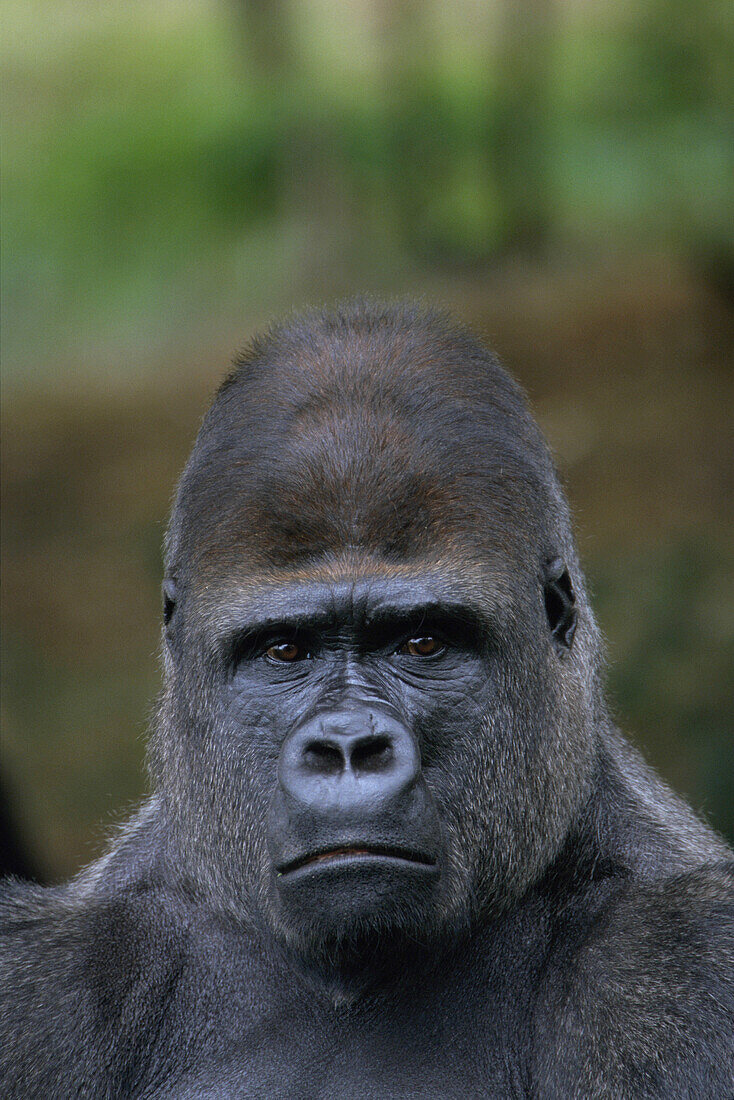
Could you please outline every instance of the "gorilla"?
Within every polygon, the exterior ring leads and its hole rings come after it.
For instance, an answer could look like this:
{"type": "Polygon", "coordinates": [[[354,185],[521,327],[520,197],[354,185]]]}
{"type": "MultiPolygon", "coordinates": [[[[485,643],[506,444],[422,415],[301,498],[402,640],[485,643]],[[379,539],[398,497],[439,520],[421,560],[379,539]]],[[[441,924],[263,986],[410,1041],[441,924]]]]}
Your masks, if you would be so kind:
{"type": "Polygon", "coordinates": [[[731,851],[647,766],[613,726],[604,697],[601,647],[571,531],[569,512],[549,452],[518,387],[477,339],[437,314],[414,307],[359,302],[292,320],[251,345],[218,391],[182,476],[166,540],[162,648],[164,684],[150,747],[151,795],[98,860],[67,885],[46,888],[9,879],[2,896],[0,1095],[5,1098],[229,1098],[365,1100],[388,1098],[731,1098],[734,1094],[734,864],[731,851]]]}

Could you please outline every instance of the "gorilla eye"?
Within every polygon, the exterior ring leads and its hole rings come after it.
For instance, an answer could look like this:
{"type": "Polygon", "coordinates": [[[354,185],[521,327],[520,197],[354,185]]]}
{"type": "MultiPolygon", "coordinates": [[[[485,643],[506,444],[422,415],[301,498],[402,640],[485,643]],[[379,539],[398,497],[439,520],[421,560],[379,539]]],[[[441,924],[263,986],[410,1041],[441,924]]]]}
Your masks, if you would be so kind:
{"type": "Polygon", "coordinates": [[[427,657],[435,655],[444,648],[436,638],[430,636],[411,638],[400,647],[399,652],[421,657],[427,657]]]}
{"type": "Polygon", "coordinates": [[[267,648],[265,655],[269,660],[287,663],[291,663],[305,658],[307,654],[304,648],[295,643],[277,643],[267,648]]]}

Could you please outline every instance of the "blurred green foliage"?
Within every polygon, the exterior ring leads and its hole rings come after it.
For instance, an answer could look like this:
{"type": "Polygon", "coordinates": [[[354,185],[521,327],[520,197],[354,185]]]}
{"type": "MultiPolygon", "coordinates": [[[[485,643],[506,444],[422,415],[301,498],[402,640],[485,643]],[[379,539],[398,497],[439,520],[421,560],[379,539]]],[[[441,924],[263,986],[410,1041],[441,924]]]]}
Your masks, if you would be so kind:
{"type": "Polygon", "coordinates": [[[516,250],[675,245],[729,263],[734,252],[734,159],[731,127],[734,24],[728,0],[645,0],[632,4],[499,0],[493,3],[341,5],[322,0],[251,5],[220,0],[100,2],[11,0],[6,9],[5,80],[4,272],[7,370],[27,370],[52,330],[61,355],[109,341],[150,342],[182,326],[201,299],[267,301],[275,284],[304,270],[304,250],[326,265],[337,249],[354,265],[389,269],[417,263],[478,264],[516,250]]]}
{"type": "Polygon", "coordinates": [[[689,537],[666,549],[629,551],[614,557],[605,554],[592,563],[591,582],[597,612],[608,633],[617,639],[616,653],[609,672],[609,693],[620,721],[626,731],[644,731],[645,756],[665,771],[670,782],[722,831],[734,838],[734,800],[731,795],[734,772],[734,703],[732,697],[732,675],[734,671],[734,593],[730,554],[719,547],[689,537]]]}

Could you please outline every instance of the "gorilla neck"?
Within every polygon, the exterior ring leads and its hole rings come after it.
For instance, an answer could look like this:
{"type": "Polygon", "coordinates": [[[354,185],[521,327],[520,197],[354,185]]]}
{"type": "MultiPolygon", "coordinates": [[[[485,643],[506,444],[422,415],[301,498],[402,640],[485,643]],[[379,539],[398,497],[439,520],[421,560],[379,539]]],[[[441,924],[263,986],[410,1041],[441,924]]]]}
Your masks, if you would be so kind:
{"type": "MultiPolygon", "coordinates": [[[[430,943],[421,943],[401,933],[390,934],[378,931],[351,940],[314,945],[304,950],[278,943],[276,950],[281,961],[289,970],[296,973],[313,989],[328,998],[336,1006],[352,1004],[365,997],[391,996],[424,983],[435,973],[442,972],[465,952],[471,939],[471,933],[468,927],[461,932],[454,931],[451,936],[438,937],[430,943]]],[[[270,937],[270,947],[276,942],[270,937]]]]}

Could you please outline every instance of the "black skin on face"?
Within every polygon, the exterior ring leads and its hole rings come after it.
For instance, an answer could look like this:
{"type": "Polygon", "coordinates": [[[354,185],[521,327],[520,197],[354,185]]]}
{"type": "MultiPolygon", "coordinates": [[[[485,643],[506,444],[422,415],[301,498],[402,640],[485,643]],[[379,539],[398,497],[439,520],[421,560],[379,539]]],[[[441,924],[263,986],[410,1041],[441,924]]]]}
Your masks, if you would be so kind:
{"type": "Polygon", "coordinates": [[[422,581],[403,577],[392,582],[377,578],[309,586],[301,584],[269,591],[268,614],[247,616],[222,641],[225,675],[221,686],[242,737],[260,744],[277,763],[277,776],[269,811],[267,829],[273,905],[290,932],[317,928],[320,943],[346,939],[349,930],[392,923],[399,927],[409,910],[417,931],[430,925],[445,903],[450,857],[438,809],[425,773],[441,766],[441,739],[479,738],[492,681],[488,671],[488,639],[479,615],[470,603],[443,598],[422,581]],[[451,726],[447,726],[443,700],[451,695],[451,726]]]}
{"type": "Polygon", "coordinates": [[[214,399],[181,480],[167,538],[162,618],[164,685],[150,747],[151,795],[98,860],[68,885],[45,889],[10,880],[0,894],[0,1096],[322,1098],[712,1098],[734,1097],[734,867],[730,850],[652,772],[613,726],[604,699],[600,644],[571,533],[568,509],[547,449],[519,389],[480,342],[441,317],[414,307],[359,303],[291,321],[250,346],[214,399]]]}

